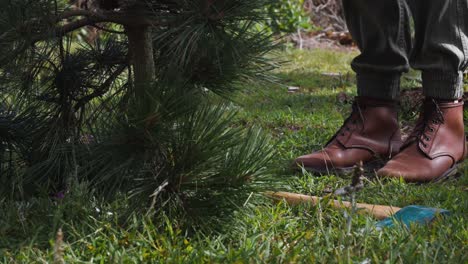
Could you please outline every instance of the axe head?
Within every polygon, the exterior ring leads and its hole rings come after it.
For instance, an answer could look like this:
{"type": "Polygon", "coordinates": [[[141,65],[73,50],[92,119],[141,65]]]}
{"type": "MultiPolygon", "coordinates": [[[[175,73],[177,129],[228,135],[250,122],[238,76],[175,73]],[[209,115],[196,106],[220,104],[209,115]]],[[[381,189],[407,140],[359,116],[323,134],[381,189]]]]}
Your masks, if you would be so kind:
{"type": "Polygon", "coordinates": [[[416,205],[411,205],[403,208],[390,217],[387,218],[377,223],[377,228],[381,229],[385,227],[390,227],[394,226],[398,222],[403,224],[407,227],[410,227],[411,224],[428,224],[432,222],[439,217],[444,217],[449,215],[451,213],[447,210],[416,205]]]}

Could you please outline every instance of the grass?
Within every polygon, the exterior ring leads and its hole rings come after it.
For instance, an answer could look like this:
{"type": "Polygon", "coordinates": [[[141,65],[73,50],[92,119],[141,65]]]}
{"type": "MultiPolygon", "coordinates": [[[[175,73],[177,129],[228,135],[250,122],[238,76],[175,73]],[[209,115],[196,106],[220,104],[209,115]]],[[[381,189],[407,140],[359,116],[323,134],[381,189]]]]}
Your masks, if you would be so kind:
{"type": "MultiPolygon", "coordinates": [[[[63,199],[36,198],[27,202],[1,201],[0,206],[0,263],[44,263],[53,261],[54,255],[55,234],[60,227],[64,232],[63,258],[68,263],[270,263],[464,263],[468,258],[468,231],[466,223],[468,219],[468,169],[465,165],[460,178],[442,183],[420,185],[408,184],[395,180],[372,179],[365,182],[366,187],[356,195],[359,202],[384,204],[398,206],[417,204],[447,209],[453,212],[451,216],[427,226],[399,227],[377,231],[374,227],[375,219],[361,215],[354,217],[352,233],[346,236],[346,220],[343,213],[323,205],[316,207],[303,206],[291,207],[283,203],[274,204],[258,192],[238,194],[229,200],[223,199],[223,204],[206,208],[196,207],[186,211],[165,211],[154,216],[124,214],[128,202],[125,195],[111,203],[99,200],[85,185],[77,186],[63,199]],[[204,214],[210,211],[220,211],[216,214],[204,214]]],[[[350,104],[339,99],[355,96],[355,82],[348,64],[355,54],[324,50],[304,51],[293,50],[281,53],[281,58],[290,61],[277,71],[278,83],[268,86],[252,85],[249,90],[236,96],[239,113],[237,122],[244,126],[259,125],[273,135],[277,145],[275,180],[267,188],[316,195],[325,195],[333,190],[348,184],[350,180],[332,175],[317,177],[304,173],[294,173],[287,167],[293,158],[321,147],[340,125],[349,112],[350,104]],[[297,86],[301,89],[296,93],[287,93],[287,86],[297,86]]],[[[404,81],[403,88],[414,87],[414,80],[404,81]]],[[[402,114],[405,119],[415,116],[402,114]]]]}

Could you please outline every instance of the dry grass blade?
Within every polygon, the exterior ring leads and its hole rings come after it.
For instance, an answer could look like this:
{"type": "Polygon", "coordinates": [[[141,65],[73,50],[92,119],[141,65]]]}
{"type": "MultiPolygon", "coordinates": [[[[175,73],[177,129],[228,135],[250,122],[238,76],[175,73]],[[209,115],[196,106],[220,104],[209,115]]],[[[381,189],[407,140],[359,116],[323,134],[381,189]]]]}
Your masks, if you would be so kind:
{"type": "Polygon", "coordinates": [[[63,257],[64,255],[63,237],[63,233],[61,228],[59,228],[56,234],[56,237],[54,247],[54,264],[64,264],[65,262],[63,257]]]}

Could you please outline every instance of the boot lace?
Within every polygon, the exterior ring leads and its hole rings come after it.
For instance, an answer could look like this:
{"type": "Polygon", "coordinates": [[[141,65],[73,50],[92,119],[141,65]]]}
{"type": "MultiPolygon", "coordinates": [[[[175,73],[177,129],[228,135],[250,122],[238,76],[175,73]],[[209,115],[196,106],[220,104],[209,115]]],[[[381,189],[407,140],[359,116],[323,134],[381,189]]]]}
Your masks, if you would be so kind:
{"type": "Polygon", "coordinates": [[[357,124],[359,120],[364,123],[364,117],[362,113],[362,111],[367,107],[365,106],[359,106],[357,102],[355,100],[352,105],[352,111],[348,118],[343,122],[343,124],[337,132],[329,141],[326,145],[327,145],[333,141],[337,136],[345,136],[347,131],[348,132],[349,132],[355,129],[357,124]],[[356,116],[357,113],[360,116],[356,116]]]}
{"type": "Polygon", "coordinates": [[[421,110],[422,113],[413,131],[406,140],[404,145],[406,146],[413,142],[420,142],[426,148],[428,143],[432,140],[431,135],[435,130],[434,125],[443,124],[445,121],[443,113],[434,99],[431,99],[431,101],[424,103],[421,110]]]}

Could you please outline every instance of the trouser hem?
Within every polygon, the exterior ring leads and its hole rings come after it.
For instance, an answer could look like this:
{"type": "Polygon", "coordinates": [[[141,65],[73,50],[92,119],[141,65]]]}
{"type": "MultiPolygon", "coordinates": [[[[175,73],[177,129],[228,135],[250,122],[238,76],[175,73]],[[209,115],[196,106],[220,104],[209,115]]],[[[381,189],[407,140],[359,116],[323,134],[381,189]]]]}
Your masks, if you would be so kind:
{"type": "Polygon", "coordinates": [[[400,85],[400,80],[401,74],[381,74],[357,73],[357,91],[359,96],[390,100],[395,100],[399,97],[400,85]]]}

